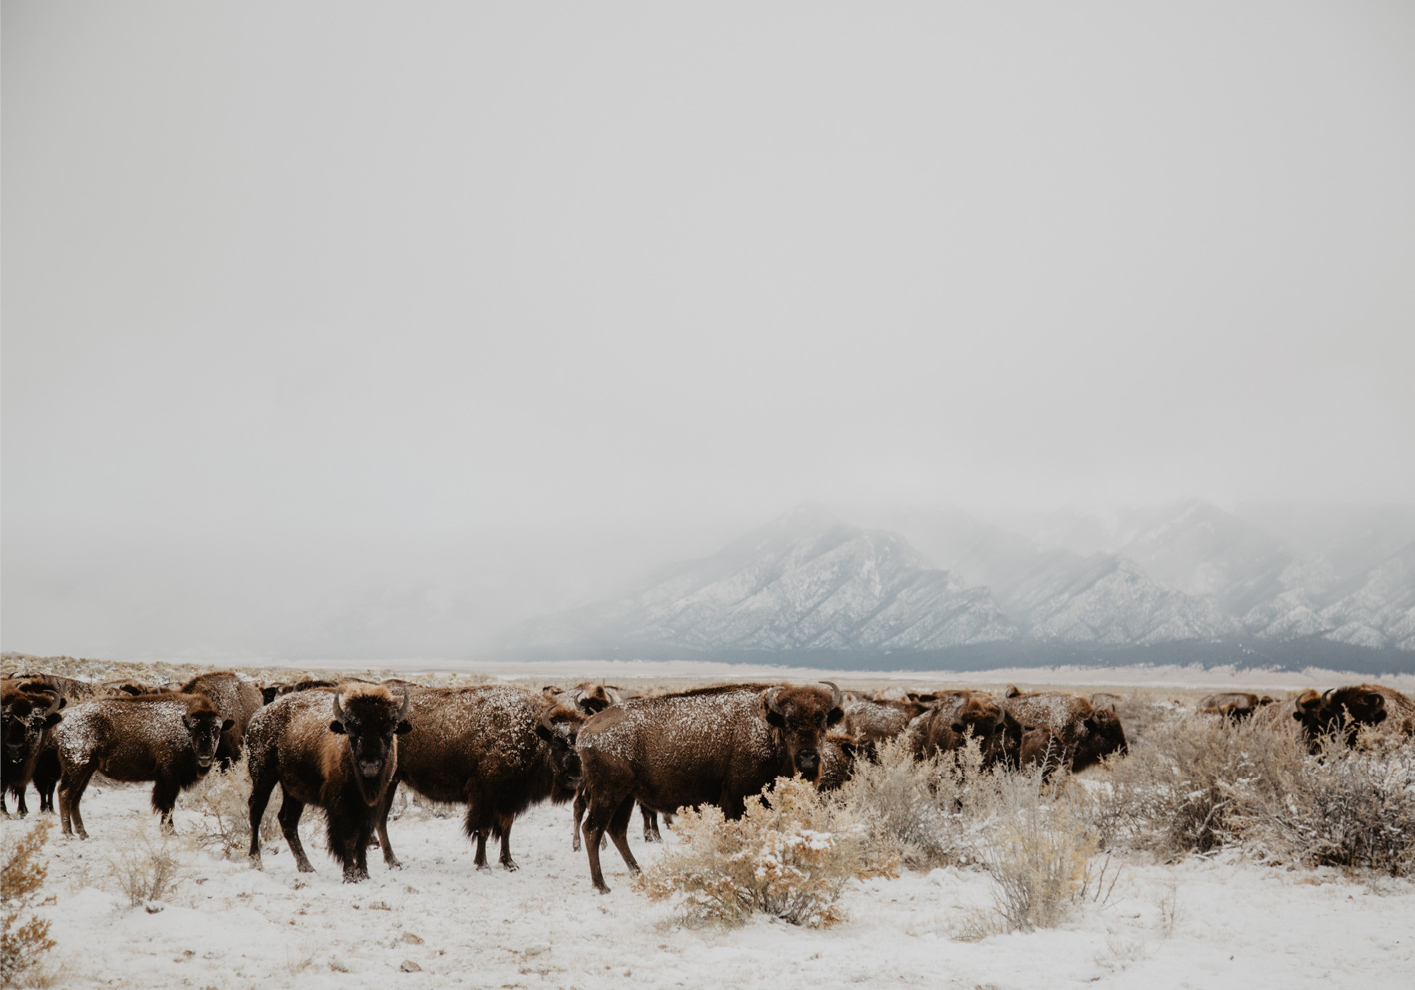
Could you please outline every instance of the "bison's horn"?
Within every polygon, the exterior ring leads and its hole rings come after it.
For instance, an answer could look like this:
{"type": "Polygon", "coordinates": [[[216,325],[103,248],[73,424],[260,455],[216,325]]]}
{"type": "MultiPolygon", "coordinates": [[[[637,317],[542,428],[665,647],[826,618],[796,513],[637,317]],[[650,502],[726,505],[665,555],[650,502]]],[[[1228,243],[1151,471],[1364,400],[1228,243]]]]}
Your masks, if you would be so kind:
{"type": "Polygon", "coordinates": [[[549,718],[555,707],[552,705],[544,709],[540,717],[539,724],[545,728],[549,732],[553,733],[557,730],[549,718]]]}
{"type": "Polygon", "coordinates": [[[835,683],[828,681],[820,682],[831,687],[832,691],[832,708],[840,707],[843,697],[843,693],[835,683]]]}
{"type": "Polygon", "coordinates": [[[782,714],[776,705],[776,696],[780,689],[776,687],[772,687],[766,692],[765,699],[766,704],[769,710],[778,714],[782,714]]]}
{"type": "Polygon", "coordinates": [[[47,715],[59,710],[63,706],[64,700],[61,694],[56,691],[50,694],[50,698],[48,706],[43,714],[47,715]]]}
{"type": "Polygon", "coordinates": [[[410,711],[411,703],[410,693],[406,684],[403,684],[403,699],[398,718],[400,722],[406,719],[410,711]]]}
{"type": "Polygon", "coordinates": [[[1332,692],[1335,688],[1328,688],[1321,696],[1321,702],[1324,707],[1328,702],[1328,697],[1332,692]]]}
{"type": "Polygon", "coordinates": [[[333,695],[333,712],[335,719],[342,724],[345,720],[345,715],[340,702],[340,692],[337,688],[333,695]]]}

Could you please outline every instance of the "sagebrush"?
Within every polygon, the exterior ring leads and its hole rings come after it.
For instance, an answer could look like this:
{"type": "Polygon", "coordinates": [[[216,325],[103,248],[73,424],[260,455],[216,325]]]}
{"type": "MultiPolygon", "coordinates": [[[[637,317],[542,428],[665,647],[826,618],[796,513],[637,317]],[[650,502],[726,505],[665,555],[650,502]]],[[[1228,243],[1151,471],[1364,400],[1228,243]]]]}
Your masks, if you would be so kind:
{"type": "Polygon", "coordinates": [[[633,881],[635,888],[655,900],[680,898],[688,920],[738,924],[758,910],[797,925],[825,927],[843,919],[837,902],[851,880],[896,873],[897,861],[872,858],[863,826],[848,822],[807,781],[780,779],[776,782],[767,802],[759,795],[747,799],[745,813],[739,820],[727,820],[717,806],[682,810],[672,830],[679,841],[633,881]]]}
{"type": "MultiPolygon", "coordinates": [[[[214,769],[184,795],[183,806],[197,815],[197,828],[193,838],[201,845],[218,848],[227,857],[244,856],[250,847],[249,799],[252,787],[247,766],[247,754],[243,755],[226,770],[214,769]]],[[[276,816],[280,801],[271,800],[259,826],[262,846],[273,847],[282,834],[276,816]]]]}
{"type": "Polygon", "coordinates": [[[47,863],[39,858],[52,823],[42,819],[18,840],[12,840],[7,831],[3,854],[3,868],[0,872],[0,926],[0,981],[6,986],[15,985],[36,972],[55,943],[49,936],[50,921],[36,912],[54,899],[44,895],[43,888],[48,871],[47,863]]]}
{"type": "Polygon", "coordinates": [[[144,831],[135,831],[128,842],[122,844],[109,859],[109,873],[134,907],[161,900],[174,889],[180,879],[181,865],[171,838],[165,834],[157,843],[144,831]]]}

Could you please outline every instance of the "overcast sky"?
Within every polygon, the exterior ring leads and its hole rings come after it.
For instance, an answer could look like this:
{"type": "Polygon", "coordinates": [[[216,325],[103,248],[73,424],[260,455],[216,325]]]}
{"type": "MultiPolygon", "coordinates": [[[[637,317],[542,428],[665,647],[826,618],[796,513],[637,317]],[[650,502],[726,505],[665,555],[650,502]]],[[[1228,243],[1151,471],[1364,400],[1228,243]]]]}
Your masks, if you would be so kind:
{"type": "Polygon", "coordinates": [[[1051,505],[1143,504],[1177,499],[1415,502],[1415,5],[1405,2],[898,4],[72,3],[3,3],[3,636],[5,649],[119,654],[326,651],[348,624],[442,594],[449,625],[419,650],[448,650],[506,619],[605,589],[662,557],[701,552],[800,501],[1051,505]]]}

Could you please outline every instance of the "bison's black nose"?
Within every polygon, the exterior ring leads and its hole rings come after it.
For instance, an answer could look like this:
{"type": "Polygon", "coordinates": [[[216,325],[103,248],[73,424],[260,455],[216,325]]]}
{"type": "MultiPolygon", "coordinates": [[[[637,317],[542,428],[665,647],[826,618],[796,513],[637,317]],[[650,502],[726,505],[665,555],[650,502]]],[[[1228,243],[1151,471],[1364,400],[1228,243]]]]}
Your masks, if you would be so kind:
{"type": "Polygon", "coordinates": [[[819,767],[820,763],[819,754],[813,750],[804,750],[797,753],[796,762],[797,769],[805,776],[813,776],[819,767]]]}

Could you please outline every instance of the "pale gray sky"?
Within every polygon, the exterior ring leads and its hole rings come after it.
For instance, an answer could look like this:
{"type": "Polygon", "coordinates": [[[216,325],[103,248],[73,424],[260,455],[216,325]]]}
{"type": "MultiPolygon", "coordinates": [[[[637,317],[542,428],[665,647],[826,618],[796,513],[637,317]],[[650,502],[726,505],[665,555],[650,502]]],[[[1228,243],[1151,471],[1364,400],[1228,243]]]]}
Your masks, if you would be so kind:
{"type": "Polygon", "coordinates": [[[4,648],[99,653],[345,650],[332,630],[444,594],[446,625],[413,651],[448,651],[503,620],[591,593],[665,556],[699,552],[801,499],[1095,505],[1201,495],[1220,500],[1415,502],[1415,5],[1403,2],[893,4],[74,3],[6,1],[3,6],[3,506],[4,648]]]}

